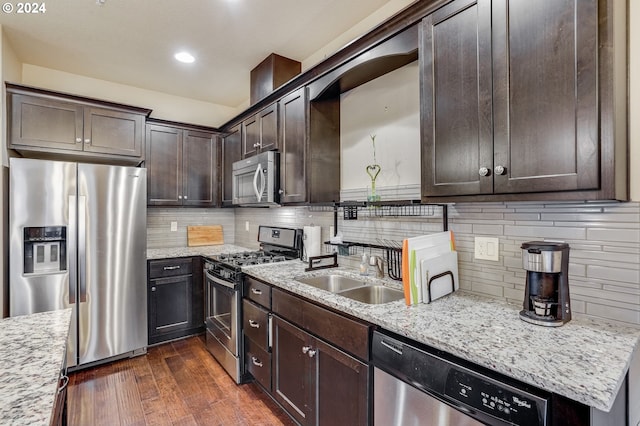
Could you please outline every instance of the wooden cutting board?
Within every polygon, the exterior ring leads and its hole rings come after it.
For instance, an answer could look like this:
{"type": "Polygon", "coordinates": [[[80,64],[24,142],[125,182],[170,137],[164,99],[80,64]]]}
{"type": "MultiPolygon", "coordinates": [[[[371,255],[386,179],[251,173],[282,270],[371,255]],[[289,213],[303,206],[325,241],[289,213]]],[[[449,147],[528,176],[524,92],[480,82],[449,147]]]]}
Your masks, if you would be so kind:
{"type": "Polygon", "coordinates": [[[188,247],[196,246],[217,245],[224,244],[224,241],[222,225],[211,225],[207,226],[187,226],[188,247]]]}

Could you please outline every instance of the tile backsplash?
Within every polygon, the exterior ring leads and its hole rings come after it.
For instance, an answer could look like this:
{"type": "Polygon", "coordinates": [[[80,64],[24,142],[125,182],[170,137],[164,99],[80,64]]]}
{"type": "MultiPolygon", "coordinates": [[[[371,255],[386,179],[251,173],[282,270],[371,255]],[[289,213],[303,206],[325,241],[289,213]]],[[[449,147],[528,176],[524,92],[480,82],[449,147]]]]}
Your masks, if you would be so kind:
{"type": "MultiPolygon", "coordinates": [[[[522,268],[520,246],[523,242],[546,239],[566,241],[570,246],[569,280],[573,312],[598,317],[613,319],[640,325],[640,203],[561,202],[545,203],[458,203],[449,206],[449,228],[454,231],[459,258],[460,287],[468,292],[521,304],[524,293],[525,272],[522,268]],[[474,259],[474,236],[499,237],[499,262],[474,259]]],[[[148,208],[148,248],[186,246],[186,225],[223,224],[225,242],[253,249],[258,248],[257,236],[259,224],[292,227],[321,225],[323,242],[330,238],[329,227],[333,225],[333,212],[305,207],[285,207],[281,208],[190,209],[148,208]],[[170,232],[170,221],[178,221],[178,232],[170,232]]],[[[405,238],[440,231],[442,227],[441,212],[438,208],[431,215],[412,217],[361,217],[357,220],[345,221],[339,214],[338,229],[347,240],[383,244],[391,244],[405,238]]],[[[360,256],[340,256],[338,263],[357,266],[360,256]]]]}
{"type": "Polygon", "coordinates": [[[147,212],[147,248],[160,248],[183,247],[187,245],[187,226],[198,225],[222,225],[224,238],[225,243],[233,243],[235,234],[234,209],[179,208],[168,208],[148,207],[147,212]],[[177,231],[171,231],[171,222],[177,222],[177,231]]]}
{"type": "MultiPolygon", "coordinates": [[[[559,202],[549,203],[507,203],[457,203],[449,206],[449,228],[454,231],[459,258],[460,287],[468,292],[521,304],[524,293],[525,272],[521,265],[520,245],[527,241],[547,239],[566,241],[570,246],[569,280],[573,312],[613,319],[640,325],[640,203],[559,202]],[[499,262],[474,259],[474,236],[499,237],[499,262]]],[[[333,213],[301,207],[262,209],[235,209],[235,244],[256,249],[257,225],[262,224],[296,227],[311,225],[322,225],[322,239],[329,240],[329,226],[333,226],[333,213]],[[248,222],[249,231],[245,230],[248,222]]],[[[344,221],[339,214],[338,228],[347,240],[374,243],[400,241],[404,238],[442,230],[441,214],[437,209],[433,216],[388,218],[360,218],[356,221],[344,221]]],[[[341,256],[338,263],[358,265],[359,255],[348,257],[341,256]]]]}

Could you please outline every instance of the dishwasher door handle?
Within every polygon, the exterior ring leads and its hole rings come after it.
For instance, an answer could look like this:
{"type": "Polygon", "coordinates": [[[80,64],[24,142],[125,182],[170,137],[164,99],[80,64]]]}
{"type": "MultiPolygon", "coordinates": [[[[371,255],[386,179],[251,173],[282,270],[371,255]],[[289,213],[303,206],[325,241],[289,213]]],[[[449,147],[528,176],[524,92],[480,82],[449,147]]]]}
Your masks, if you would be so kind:
{"type": "Polygon", "coordinates": [[[390,344],[385,342],[384,340],[380,340],[381,345],[387,348],[400,355],[403,355],[403,353],[402,349],[390,344]]]}

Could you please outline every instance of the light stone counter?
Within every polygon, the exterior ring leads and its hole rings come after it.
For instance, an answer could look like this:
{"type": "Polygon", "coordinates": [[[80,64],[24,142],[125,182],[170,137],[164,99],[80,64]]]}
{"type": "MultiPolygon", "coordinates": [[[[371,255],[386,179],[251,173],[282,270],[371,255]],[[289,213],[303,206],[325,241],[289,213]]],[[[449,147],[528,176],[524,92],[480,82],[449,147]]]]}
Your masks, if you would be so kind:
{"type": "MultiPolygon", "coordinates": [[[[533,325],[519,319],[519,306],[458,291],[432,303],[408,307],[403,300],[379,305],[368,305],[294,281],[294,277],[323,275],[335,273],[361,278],[354,270],[340,267],[304,273],[305,263],[296,260],[267,265],[259,265],[243,267],[245,273],[324,305],[357,317],[388,330],[436,348],[521,381],[569,398],[600,410],[609,411],[622,384],[633,356],[640,342],[640,329],[628,325],[576,316],[562,327],[550,328],[533,325]]],[[[400,288],[401,284],[396,281],[386,280],[388,285],[400,288]]]]}
{"type": "Polygon", "coordinates": [[[230,244],[224,244],[220,245],[203,246],[189,247],[178,247],[154,249],[147,249],[147,260],[156,259],[199,256],[210,256],[228,253],[235,253],[247,251],[250,251],[250,249],[230,244]]]}
{"type": "Polygon", "coordinates": [[[70,309],[6,318],[0,322],[0,425],[49,425],[55,400],[61,370],[65,356],[71,313],[70,309]]]}

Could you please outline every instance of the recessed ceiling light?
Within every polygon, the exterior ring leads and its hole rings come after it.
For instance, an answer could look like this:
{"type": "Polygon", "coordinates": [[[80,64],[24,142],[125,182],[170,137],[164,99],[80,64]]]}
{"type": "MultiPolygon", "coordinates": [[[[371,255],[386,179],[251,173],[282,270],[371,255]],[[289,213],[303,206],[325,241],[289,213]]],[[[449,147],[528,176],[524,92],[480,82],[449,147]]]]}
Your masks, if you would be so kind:
{"type": "Polygon", "coordinates": [[[174,58],[177,60],[184,63],[193,63],[195,60],[194,56],[189,53],[185,51],[175,53],[174,58]]]}

